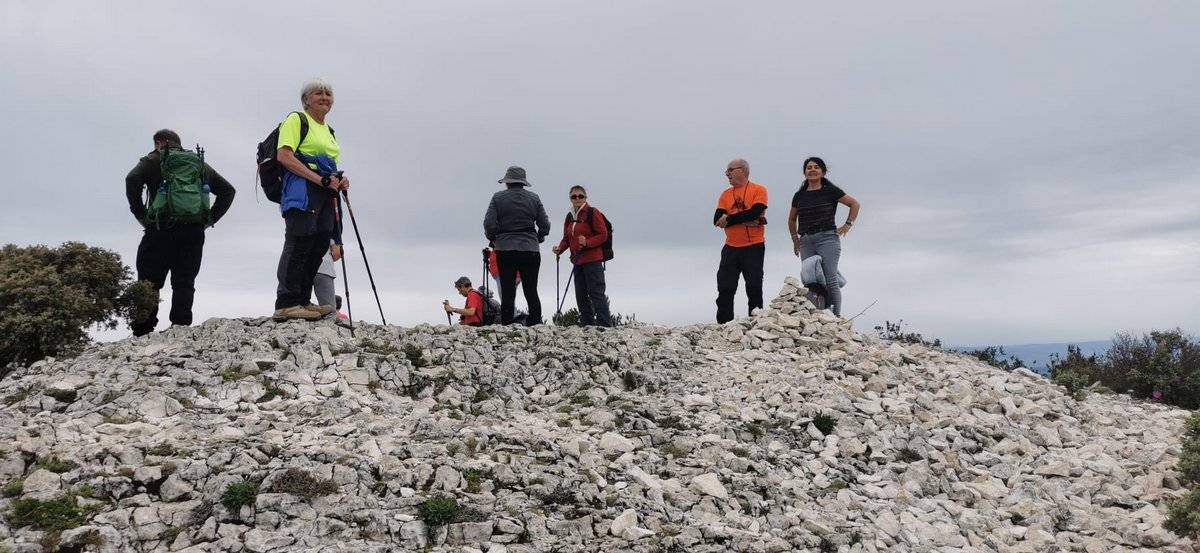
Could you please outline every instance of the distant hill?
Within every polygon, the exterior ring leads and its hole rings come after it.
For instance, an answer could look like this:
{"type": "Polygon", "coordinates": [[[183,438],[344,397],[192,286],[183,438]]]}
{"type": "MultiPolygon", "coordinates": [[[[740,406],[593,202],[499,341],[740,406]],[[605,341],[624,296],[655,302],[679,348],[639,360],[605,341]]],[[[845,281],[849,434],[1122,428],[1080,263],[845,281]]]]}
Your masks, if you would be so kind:
{"type": "MultiPolygon", "coordinates": [[[[1053,354],[1065,357],[1068,344],[1078,346],[1084,355],[1099,354],[1107,350],[1112,344],[1111,340],[1101,340],[1097,341],[1033,344],[1002,345],[1006,357],[1012,356],[1020,359],[1032,370],[1041,374],[1047,374],[1048,370],[1047,366],[1053,354]]],[[[964,352],[982,349],[988,346],[956,346],[951,349],[964,352]]]]}

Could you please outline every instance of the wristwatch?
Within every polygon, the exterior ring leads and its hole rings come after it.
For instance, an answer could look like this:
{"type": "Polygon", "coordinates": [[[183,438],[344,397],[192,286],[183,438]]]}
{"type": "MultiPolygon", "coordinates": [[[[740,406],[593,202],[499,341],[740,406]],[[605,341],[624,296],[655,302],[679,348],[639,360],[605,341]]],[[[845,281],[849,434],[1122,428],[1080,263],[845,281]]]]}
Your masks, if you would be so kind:
{"type": "Polygon", "coordinates": [[[848,219],[845,223],[845,225],[850,226],[852,226],[853,225],[853,221],[849,220],[848,219]]]}
{"type": "Polygon", "coordinates": [[[321,178],[321,185],[324,186],[329,186],[331,182],[331,177],[328,175],[326,175],[321,178]]]}

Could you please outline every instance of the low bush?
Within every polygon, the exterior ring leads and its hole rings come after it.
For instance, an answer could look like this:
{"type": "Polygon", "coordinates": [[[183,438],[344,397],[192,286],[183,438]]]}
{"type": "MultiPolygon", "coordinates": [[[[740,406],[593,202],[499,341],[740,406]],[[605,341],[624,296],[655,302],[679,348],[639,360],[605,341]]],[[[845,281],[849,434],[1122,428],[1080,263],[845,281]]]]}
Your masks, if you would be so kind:
{"type": "Polygon", "coordinates": [[[290,468],[274,480],[271,486],[271,492],[286,493],[308,499],[332,494],[338,492],[338,486],[331,480],[316,477],[306,471],[294,468],[290,468]]]}
{"type": "Polygon", "coordinates": [[[20,499],[13,502],[9,522],[15,527],[22,527],[29,526],[39,530],[54,531],[66,530],[78,527],[85,523],[88,515],[92,510],[84,507],[80,507],[74,495],[66,495],[50,500],[28,499],[20,499]]]}
{"type": "Polygon", "coordinates": [[[1180,536],[1195,539],[1200,538],[1200,489],[1194,489],[1182,498],[1171,503],[1168,509],[1168,516],[1164,524],[1164,528],[1180,536]]]}
{"type": "Polygon", "coordinates": [[[259,488],[257,483],[244,481],[231,484],[227,487],[220,500],[221,504],[231,511],[235,511],[245,505],[253,505],[259,492],[259,488]]]}
{"type": "Polygon", "coordinates": [[[1189,418],[1185,426],[1184,435],[1182,439],[1182,448],[1178,468],[1181,474],[1181,481],[1200,486],[1200,410],[1189,418]]]}
{"type": "Polygon", "coordinates": [[[965,352],[967,354],[994,367],[1010,371],[1022,368],[1028,368],[1024,361],[1015,356],[1007,355],[1003,346],[989,346],[984,348],[965,352]]]}
{"type": "Polygon", "coordinates": [[[428,499],[418,507],[418,516],[430,528],[436,527],[455,522],[461,508],[453,497],[439,496],[428,499]]]}
{"type": "Polygon", "coordinates": [[[1066,358],[1053,357],[1049,365],[1051,378],[1069,389],[1082,387],[1097,382],[1116,392],[1128,392],[1134,397],[1159,401],[1189,409],[1200,409],[1200,340],[1186,335],[1179,329],[1165,331],[1153,331],[1140,337],[1122,333],[1114,337],[1112,346],[1102,355],[1083,356],[1077,347],[1069,346],[1066,358]]]}
{"type": "Polygon", "coordinates": [[[895,324],[890,321],[885,321],[884,325],[873,327],[879,337],[884,340],[909,344],[921,344],[929,347],[940,348],[942,344],[940,339],[935,338],[931,340],[926,338],[919,333],[905,330],[903,320],[899,320],[895,324]]]}

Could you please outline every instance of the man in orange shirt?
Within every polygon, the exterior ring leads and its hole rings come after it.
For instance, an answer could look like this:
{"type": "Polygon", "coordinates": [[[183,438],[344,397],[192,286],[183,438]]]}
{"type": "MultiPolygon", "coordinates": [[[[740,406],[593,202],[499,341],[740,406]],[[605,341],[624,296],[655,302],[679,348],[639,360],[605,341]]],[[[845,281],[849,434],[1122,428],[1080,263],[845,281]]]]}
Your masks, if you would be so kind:
{"type": "Polygon", "coordinates": [[[714,225],[724,229],[726,238],[717,274],[718,296],[717,301],[717,323],[726,323],[734,318],[733,300],[737,290],[739,274],[745,281],[749,311],[763,307],[762,285],[765,250],[764,226],[767,222],[765,216],[768,199],[766,187],[749,181],[749,163],[743,159],[733,159],[727,166],[725,173],[731,185],[720,196],[714,216],[714,225]]]}

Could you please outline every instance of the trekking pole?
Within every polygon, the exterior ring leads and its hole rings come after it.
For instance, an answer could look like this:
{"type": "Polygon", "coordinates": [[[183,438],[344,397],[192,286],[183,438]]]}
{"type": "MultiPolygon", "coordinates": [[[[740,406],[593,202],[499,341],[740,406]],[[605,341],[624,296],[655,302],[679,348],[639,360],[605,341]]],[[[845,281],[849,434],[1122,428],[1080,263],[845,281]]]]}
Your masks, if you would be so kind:
{"type": "Polygon", "coordinates": [[[573,266],[571,273],[569,276],[568,283],[563,293],[562,298],[558,306],[558,312],[561,313],[562,306],[565,302],[567,297],[567,293],[569,290],[573,281],[575,267],[573,266]]]}
{"type": "MultiPolygon", "coordinates": [[[[361,235],[357,226],[356,220],[351,203],[348,197],[348,190],[342,190],[342,195],[346,202],[347,209],[349,213],[355,233],[357,241],[364,259],[364,265],[367,271],[372,290],[376,300],[383,324],[387,325],[386,319],[383,312],[380,300],[367,257],[365,253],[365,248],[361,239],[361,235]]],[[[337,174],[341,177],[341,171],[337,174]]]]}
{"type": "MultiPolygon", "coordinates": [[[[354,330],[349,290],[345,256],[344,251],[341,260],[343,276],[345,299],[345,303],[347,311],[347,319],[352,336],[354,336],[354,330]]],[[[336,318],[336,312],[335,314],[335,320],[336,318]]]]}
{"type": "MultiPolygon", "coordinates": [[[[343,279],[345,299],[345,303],[347,311],[348,323],[353,337],[354,331],[348,283],[348,275],[346,267],[346,260],[344,246],[341,249],[341,262],[343,274],[343,279]]],[[[340,203],[336,203],[335,217],[338,227],[339,241],[340,239],[340,231],[342,224],[342,217],[340,203]]],[[[336,322],[337,315],[335,311],[334,317],[336,322]]],[[[341,243],[337,243],[339,247],[343,246],[341,243]]]]}
{"type": "Polygon", "coordinates": [[[561,316],[561,305],[562,305],[560,292],[561,288],[560,279],[560,255],[556,255],[556,306],[557,304],[556,316],[561,316]]]}

